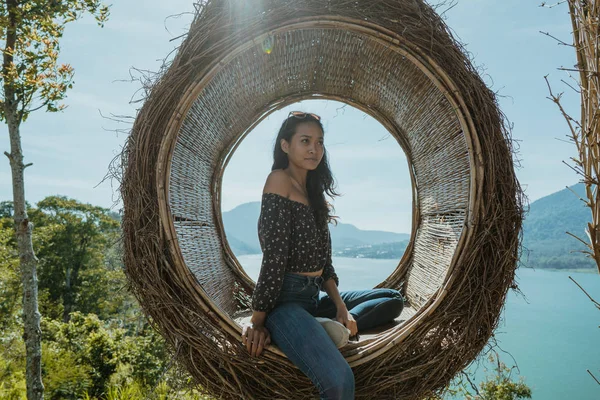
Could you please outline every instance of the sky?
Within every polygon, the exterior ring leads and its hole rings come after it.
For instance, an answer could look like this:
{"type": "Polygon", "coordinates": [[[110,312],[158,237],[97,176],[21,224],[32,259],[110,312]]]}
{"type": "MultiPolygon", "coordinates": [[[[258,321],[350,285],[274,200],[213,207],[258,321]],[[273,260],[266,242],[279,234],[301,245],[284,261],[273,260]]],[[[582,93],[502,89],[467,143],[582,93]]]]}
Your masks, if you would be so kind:
{"type": "MultiPolygon", "coordinates": [[[[120,153],[130,125],[106,118],[112,116],[134,116],[138,107],[140,70],[157,71],[162,61],[180,42],[179,36],[185,33],[194,9],[191,1],[177,0],[117,0],[112,3],[110,20],[101,29],[92,18],[85,18],[67,26],[61,45],[61,61],[75,67],[75,83],[65,102],[69,107],[61,113],[35,112],[21,127],[25,163],[34,163],[25,171],[26,197],[31,204],[49,195],[65,195],[88,203],[118,210],[118,181],[105,179],[111,160],[120,153]]],[[[571,26],[566,7],[542,8],[537,0],[462,0],[444,14],[447,23],[472,56],[485,82],[499,94],[499,105],[513,126],[513,138],[518,149],[517,176],[530,202],[577,183],[579,177],[562,162],[575,155],[575,147],[567,141],[567,125],[554,104],[550,101],[544,76],[548,75],[554,91],[565,92],[564,105],[577,117],[579,97],[560,81],[571,79],[558,67],[572,67],[575,62],[574,52],[539,31],[547,32],[567,42],[571,41],[571,26]]],[[[362,229],[409,232],[412,211],[410,181],[405,157],[400,147],[382,126],[362,112],[334,101],[306,101],[273,113],[253,130],[241,144],[224,173],[222,210],[227,211],[242,203],[260,200],[263,184],[270,170],[273,142],[280,124],[290,109],[314,112],[322,116],[325,128],[325,144],[341,196],[335,199],[334,205],[341,222],[351,223],[362,229]]],[[[0,164],[0,200],[12,200],[10,165],[6,158],[0,164]]],[[[0,133],[0,150],[10,152],[8,130],[3,124],[0,133]]]]}

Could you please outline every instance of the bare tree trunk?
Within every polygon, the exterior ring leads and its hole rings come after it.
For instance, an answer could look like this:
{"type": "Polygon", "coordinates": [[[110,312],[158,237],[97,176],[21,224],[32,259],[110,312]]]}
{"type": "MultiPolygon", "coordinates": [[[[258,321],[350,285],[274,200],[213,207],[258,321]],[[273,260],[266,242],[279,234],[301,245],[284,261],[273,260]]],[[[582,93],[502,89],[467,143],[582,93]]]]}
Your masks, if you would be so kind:
{"type": "MultiPolygon", "coordinates": [[[[41,364],[41,338],[40,315],[38,308],[38,286],[36,270],[38,260],[35,256],[32,243],[32,235],[33,225],[28,219],[25,200],[24,171],[27,166],[23,164],[23,157],[19,127],[23,116],[19,109],[16,90],[13,82],[4,78],[4,116],[9,129],[9,134],[11,153],[5,153],[9,159],[12,173],[14,218],[16,236],[19,254],[21,278],[23,289],[23,320],[24,330],[23,337],[26,348],[26,376],[27,396],[28,400],[38,400],[44,398],[44,386],[42,381],[41,364]]],[[[5,34],[5,48],[15,50],[17,41],[18,7],[17,0],[6,0],[6,9],[8,13],[8,22],[5,34]]],[[[12,66],[14,61],[13,51],[3,51],[2,73],[6,75],[12,66]]]]}
{"type": "Polygon", "coordinates": [[[5,153],[10,161],[12,175],[15,228],[19,253],[21,278],[23,287],[23,314],[24,332],[23,337],[26,347],[26,372],[27,394],[28,400],[44,399],[44,387],[42,382],[41,365],[41,339],[40,316],[38,308],[38,284],[36,270],[38,260],[35,256],[32,243],[32,235],[33,225],[28,219],[26,208],[24,188],[24,170],[27,166],[23,164],[23,159],[19,129],[19,123],[15,112],[6,114],[10,137],[11,153],[5,153]]]}

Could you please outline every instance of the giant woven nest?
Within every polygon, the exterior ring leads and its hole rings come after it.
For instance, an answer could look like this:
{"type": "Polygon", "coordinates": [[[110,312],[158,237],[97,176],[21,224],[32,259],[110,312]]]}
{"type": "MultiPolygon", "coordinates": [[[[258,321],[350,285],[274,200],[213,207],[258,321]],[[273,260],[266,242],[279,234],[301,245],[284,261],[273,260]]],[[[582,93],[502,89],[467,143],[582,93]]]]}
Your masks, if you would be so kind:
{"type": "Polygon", "coordinates": [[[406,153],[413,185],[413,224],[410,245],[392,274],[378,286],[400,289],[408,299],[404,312],[396,322],[361,336],[362,340],[340,349],[355,372],[358,399],[418,399],[439,392],[482,351],[497,326],[508,289],[513,286],[519,252],[524,197],[514,174],[512,140],[493,93],[487,88],[437,12],[421,0],[256,0],[211,0],[201,5],[186,37],[170,65],[157,77],[138,116],[123,154],[123,180],[125,263],[132,290],[179,360],[207,393],[223,399],[312,399],[318,394],[311,382],[273,345],[258,359],[250,357],[240,342],[241,321],[247,314],[254,283],[244,271],[228,245],[221,216],[221,183],[225,166],[242,139],[271,112],[298,101],[317,98],[340,101],[366,112],[386,127],[406,153]]]}

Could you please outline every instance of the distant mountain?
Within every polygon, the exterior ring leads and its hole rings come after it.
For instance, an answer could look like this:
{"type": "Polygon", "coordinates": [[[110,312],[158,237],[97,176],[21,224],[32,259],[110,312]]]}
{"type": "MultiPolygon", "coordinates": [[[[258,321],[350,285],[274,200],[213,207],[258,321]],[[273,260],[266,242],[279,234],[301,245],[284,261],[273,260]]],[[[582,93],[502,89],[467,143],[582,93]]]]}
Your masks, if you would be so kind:
{"type": "Polygon", "coordinates": [[[542,198],[530,204],[530,209],[526,217],[524,224],[524,231],[527,240],[531,241],[548,240],[565,240],[565,231],[570,231],[575,234],[580,235],[585,235],[584,230],[588,221],[591,221],[591,215],[590,210],[578,197],[584,198],[585,194],[585,186],[581,183],[577,184],[542,198]]]}
{"type": "MultiPolygon", "coordinates": [[[[574,252],[585,248],[580,242],[565,233],[567,231],[586,239],[585,229],[587,222],[591,220],[590,210],[578,198],[572,191],[583,197],[585,192],[583,184],[577,184],[542,198],[530,204],[530,208],[523,225],[523,241],[524,249],[521,259],[521,264],[528,267],[541,268],[561,268],[565,269],[582,268],[594,268],[595,264],[591,259],[580,253],[574,252]]],[[[371,230],[362,230],[351,224],[340,223],[330,226],[333,252],[335,256],[381,258],[401,258],[410,238],[410,234],[371,230]]],[[[260,212],[260,202],[252,202],[242,204],[223,214],[226,233],[230,245],[236,255],[261,253],[257,232],[257,223],[260,212]]]]}
{"type": "MultiPolygon", "coordinates": [[[[260,202],[248,202],[240,205],[229,211],[223,213],[223,220],[228,241],[235,254],[257,254],[261,253],[260,245],[257,232],[257,224],[260,213],[260,202]]],[[[374,246],[392,243],[405,242],[410,239],[410,235],[403,233],[397,233],[375,230],[362,230],[351,224],[339,223],[337,225],[331,224],[330,229],[332,240],[332,250],[338,253],[360,247],[374,246]]]]}
{"type": "Polygon", "coordinates": [[[253,247],[242,241],[233,236],[227,234],[228,242],[233,251],[235,255],[238,255],[256,254],[260,253],[260,248],[253,247]]]}
{"type": "Polygon", "coordinates": [[[522,253],[521,261],[523,265],[536,268],[595,268],[595,263],[591,259],[576,251],[582,250],[586,247],[574,238],[565,233],[569,232],[587,241],[585,229],[591,218],[591,211],[577,196],[584,198],[585,192],[585,186],[580,183],[542,198],[530,204],[530,209],[523,224],[523,244],[526,250],[522,253]]]}
{"type": "Polygon", "coordinates": [[[330,229],[333,249],[357,246],[371,245],[395,242],[400,242],[410,240],[410,234],[404,233],[397,233],[375,230],[362,230],[351,224],[341,223],[341,222],[336,225],[331,224],[330,229]]]}
{"type": "Polygon", "coordinates": [[[229,211],[222,214],[223,221],[228,242],[235,254],[257,254],[261,253],[260,245],[257,232],[257,224],[260,213],[260,202],[249,202],[240,205],[229,211]]]}

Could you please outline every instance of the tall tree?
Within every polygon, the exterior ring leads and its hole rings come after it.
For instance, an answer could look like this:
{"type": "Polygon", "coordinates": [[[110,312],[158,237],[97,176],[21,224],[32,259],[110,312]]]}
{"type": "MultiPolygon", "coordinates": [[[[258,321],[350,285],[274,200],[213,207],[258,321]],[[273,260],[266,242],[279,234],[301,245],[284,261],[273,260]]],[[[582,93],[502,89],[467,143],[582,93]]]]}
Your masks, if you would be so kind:
{"type": "Polygon", "coordinates": [[[51,112],[62,110],[65,106],[61,102],[66,96],[67,90],[72,87],[73,69],[69,64],[58,64],[59,42],[67,23],[74,21],[89,12],[102,27],[109,14],[109,9],[98,0],[2,0],[0,4],[0,44],[3,55],[2,67],[0,73],[0,119],[8,125],[11,153],[5,152],[11,165],[14,209],[14,227],[18,244],[21,280],[23,287],[23,320],[27,359],[27,399],[43,399],[44,388],[41,377],[41,340],[40,317],[37,301],[37,279],[36,272],[37,260],[32,247],[32,226],[26,212],[24,186],[24,170],[32,164],[24,164],[19,127],[28,117],[31,112],[42,109],[51,112]]]}
{"type": "Polygon", "coordinates": [[[49,196],[37,203],[37,208],[30,211],[31,220],[42,234],[43,240],[34,240],[34,247],[40,259],[39,272],[41,281],[39,288],[41,292],[47,294],[49,305],[61,305],[52,309],[61,311],[47,314],[51,318],[61,318],[65,322],[69,322],[71,312],[76,311],[98,314],[102,319],[109,312],[115,312],[121,296],[115,291],[120,284],[122,273],[121,265],[112,265],[108,254],[119,244],[120,228],[119,221],[114,218],[108,209],[83,203],[63,196],[49,196]],[[112,294],[105,290],[112,289],[112,294]]]}

